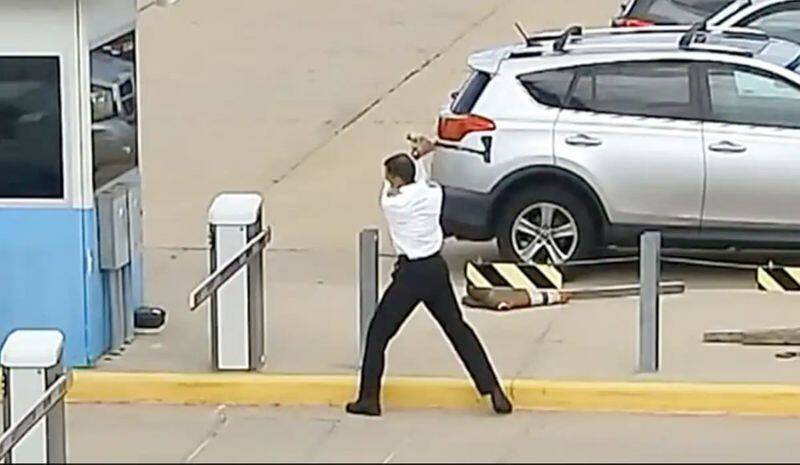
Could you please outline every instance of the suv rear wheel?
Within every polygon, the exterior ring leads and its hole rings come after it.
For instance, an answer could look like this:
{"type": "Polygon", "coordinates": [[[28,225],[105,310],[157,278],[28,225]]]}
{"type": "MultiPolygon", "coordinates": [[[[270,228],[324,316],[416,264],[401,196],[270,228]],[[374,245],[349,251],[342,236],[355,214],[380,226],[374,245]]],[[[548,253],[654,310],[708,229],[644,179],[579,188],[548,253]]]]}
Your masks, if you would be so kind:
{"type": "Polygon", "coordinates": [[[527,190],[513,196],[501,216],[497,233],[499,250],[503,258],[526,263],[545,263],[562,264],[575,259],[588,257],[597,247],[598,237],[597,224],[591,210],[582,199],[565,189],[553,186],[543,186],[542,188],[527,190]]]}

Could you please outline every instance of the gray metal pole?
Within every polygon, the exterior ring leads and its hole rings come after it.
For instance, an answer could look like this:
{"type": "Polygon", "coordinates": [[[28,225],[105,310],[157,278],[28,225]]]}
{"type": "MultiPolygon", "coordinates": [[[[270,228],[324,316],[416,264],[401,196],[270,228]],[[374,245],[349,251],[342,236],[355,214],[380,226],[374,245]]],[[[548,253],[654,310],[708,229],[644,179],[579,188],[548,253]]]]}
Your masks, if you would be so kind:
{"type": "Polygon", "coordinates": [[[46,371],[46,382],[49,388],[57,383],[66,383],[66,388],[60,398],[47,415],[46,428],[46,436],[47,458],[47,463],[67,463],[66,436],[65,409],[64,397],[72,382],[72,376],[71,372],[64,374],[62,362],[60,362],[57,367],[46,371]]]}
{"type": "Polygon", "coordinates": [[[659,371],[660,359],[660,291],[659,287],[661,270],[661,232],[646,232],[641,236],[640,251],[640,285],[639,342],[639,371],[645,373],[653,373],[659,371]]]}
{"type": "Polygon", "coordinates": [[[124,349],[125,329],[125,307],[123,278],[121,269],[106,271],[108,282],[108,293],[111,313],[110,324],[110,353],[117,355],[121,354],[124,349]]]}
{"type": "Polygon", "coordinates": [[[368,329],[374,315],[378,301],[378,271],[379,231],[375,229],[364,229],[359,235],[359,257],[358,261],[359,289],[358,343],[359,351],[358,367],[363,359],[368,329]]]}
{"type": "Polygon", "coordinates": [[[48,438],[48,463],[67,463],[66,431],[65,414],[65,403],[63,397],[47,416],[48,438]]]}
{"type": "Polygon", "coordinates": [[[135,312],[133,300],[133,290],[131,286],[133,282],[132,269],[132,263],[128,263],[120,272],[122,274],[123,288],[122,299],[123,303],[124,325],[124,343],[129,344],[133,342],[135,333],[135,319],[134,314],[135,312]]]}

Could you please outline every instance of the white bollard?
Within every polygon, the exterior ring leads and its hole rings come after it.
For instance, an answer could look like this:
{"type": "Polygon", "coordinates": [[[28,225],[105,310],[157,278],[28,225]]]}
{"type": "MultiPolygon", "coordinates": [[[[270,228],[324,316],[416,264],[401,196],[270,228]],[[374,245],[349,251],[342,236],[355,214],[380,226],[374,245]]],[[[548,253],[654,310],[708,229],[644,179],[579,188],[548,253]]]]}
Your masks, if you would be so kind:
{"type": "MultiPolygon", "coordinates": [[[[251,261],[220,287],[211,299],[211,327],[212,363],[217,370],[258,370],[265,362],[265,327],[263,273],[262,259],[251,261]]],[[[209,210],[209,221],[211,244],[210,260],[212,272],[233,258],[253,239],[263,231],[262,218],[262,198],[256,194],[227,193],[216,196],[209,210]]]]}
{"type": "MultiPolygon", "coordinates": [[[[64,336],[59,330],[16,330],[7,337],[0,354],[0,364],[2,364],[5,392],[3,400],[3,410],[4,430],[7,430],[14,424],[20,421],[37,403],[51,385],[63,375],[62,356],[64,336]]],[[[64,411],[63,401],[58,405],[13,448],[11,454],[11,463],[66,463],[64,411]]]]}

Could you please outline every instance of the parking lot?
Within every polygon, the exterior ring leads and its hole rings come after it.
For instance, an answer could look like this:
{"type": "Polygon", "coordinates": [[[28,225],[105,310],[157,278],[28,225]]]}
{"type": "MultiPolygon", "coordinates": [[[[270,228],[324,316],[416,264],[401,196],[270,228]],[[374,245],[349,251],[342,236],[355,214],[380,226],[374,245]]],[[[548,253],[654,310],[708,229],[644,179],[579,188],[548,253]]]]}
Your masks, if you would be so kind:
{"type": "MultiPolygon", "coordinates": [[[[456,3],[446,0],[388,5],[356,1],[336,5],[310,0],[288,4],[241,0],[219,13],[219,4],[206,0],[187,0],[168,10],[150,9],[141,18],[142,141],[145,201],[146,301],[170,311],[169,325],[161,335],[142,337],[120,357],[101,361],[102,369],[125,371],[206,371],[210,368],[207,308],[191,314],[186,308],[186,295],[208,273],[206,210],[214,194],[224,190],[255,190],[265,197],[265,217],[275,233],[266,258],[268,372],[282,373],[349,373],[355,368],[356,236],[362,228],[381,227],[381,252],[393,254],[377,201],[385,155],[405,148],[404,135],[410,131],[432,134],[439,109],[467,75],[466,57],[475,50],[520,41],[513,22],[521,22],[530,32],[575,23],[604,26],[616,9],[615,1],[575,1],[562,5],[517,0],[456,3]]],[[[774,360],[774,350],[707,346],[700,343],[703,331],[790,325],[793,302],[790,296],[765,296],[757,292],[753,269],[667,264],[663,277],[686,281],[688,294],[665,299],[665,363],[661,377],[677,380],[772,381],[794,378],[793,363],[774,360]],[[709,357],[705,368],[695,362],[700,357],[709,357]]],[[[504,375],[580,379],[626,379],[634,376],[636,299],[614,299],[504,315],[467,311],[504,375]]],[[[422,375],[460,375],[462,370],[424,312],[417,313],[394,346],[389,374],[422,375]],[[430,356],[425,366],[418,363],[418,347],[426,347],[430,356]]],[[[636,283],[639,265],[629,263],[578,268],[568,287],[636,283]]],[[[463,263],[477,257],[498,259],[496,244],[447,241],[444,249],[458,293],[464,293],[463,263]]],[[[780,263],[800,261],[790,253],[667,250],[668,255],[753,265],[773,259],[780,263]]],[[[381,258],[382,283],[386,285],[393,259],[381,258]]],[[[636,249],[612,251],[611,256],[635,256],[636,249]]]]}
{"type": "Polygon", "coordinates": [[[477,0],[337,1],[321,0],[5,0],[0,31],[0,167],[0,229],[2,346],[2,457],[9,462],[410,462],[784,462],[796,459],[800,401],[797,302],[800,285],[800,158],[800,0],[721,0],[477,0]],[[374,298],[390,287],[377,311],[374,298]]]}
{"type": "MultiPolygon", "coordinates": [[[[466,56],[474,50],[520,40],[512,25],[517,20],[530,30],[561,27],[565,24],[606,25],[617,4],[602,1],[543,8],[533,1],[483,1],[467,6],[445,1],[386,6],[358,2],[328,11],[326,5],[311,1],[303,8],[250,1],[238,2],[220,19],[212,1],[195,0],[169,13],[153,12],[143,16],[143,106],[147,114],[143,122],[146,181],[146,238],[154,284],[162,280],[158,273],[175,254],[178,261],[187,253],[206,247],[206,209],[213,195],[225,189],[261,191],[267,202],[267,218],[276,231],[272,254],[325,254],[353,252],[357,232],[364,227],[383,226],[375,196],[380,186],[381,159],[404,146],[403,135],[409,131],[432,133],[439,108],[466,77],[466,56]],[[266,28],[261,22],[266,17],[282,19],[266,28]],[[319,16],[302,14],[306,7],[323,11],[319,16]],[[218,88],[218,81],[236,83],[218,88]],[[263,92],[264,87],[282,91],[263,92]],[[294,33],[300,26],[305,34],[294,33]]],[[[679,267],[667,275],[685,279],[691,288],[753,289],[749,271],[679,267]]],[[[456,271],[467,258],[497,258],[494,244],[459,243],[447,244],[447,254],[456,271]]],[[[789,254],[715,252],[698,254],[703,258],[763,265],[768,258],[783,263],[798,261],[789,254]]],[[[603,266],[582,274],[589,283],[629,281],[635,266],[603,266]]],[[[177,296],[155,284],[148,286],[150,300],[172,307],[177,296]]],[[[392,251],[385,231],[383,251],[392,251]]],[[[352,266],[350,258],[340,266],[352,266]]]]}
{"type": "MultiPolygon", "coordinates": [[[[371,2],[364,0],[275,2],[259,0],[235,0],[223,8],[213,0],[185,0],[169,10],[153,9],[142,14],[140,37],[147,302],[169,310],[169,326],[158,336],[142,336],[120,357],[109,357],[99,362],[99,370],[130,372],[210,372],[208,308],[189,313],[186,296],[208,273],[207,207],[220,191],[256,191],[265,198],[265,219],[275,234],[266,254],[267,362],[263,371],[272,374],[354,374],[357,366],[357,235],[364,227],[381,229],[381,284],[387,285],[394,254],[378,205],[384,157],[404,148],[406,132],[434,133],[438,111],[467,75],[466,57],[475,50],[520,41],[513,24],[520,21],[529,32],[577,23],[604,26],[618,9],[618,0],[574,0],[559,3],[525,0],[371,2]]],[[[791,460],[795,451],[787,435],[794,420],[523,413],[504,424],[475,412],[395,411],[379,423],[346,418],[339,409],[191,407],[70,406],[74,460],[263,461],[571,461],[791,460]],[[118,437],[139,435],[153,447],[116,447],[118,437]]],[[[797,362],[775,359],[778,349],[703,345],[703,331],[789,326],[795,323],[795,296],[757,292],[753,266],[767,263],[800,264],[800,255],[789,251],[667,250],[664,255],[713,262],[717,265],[665,264],[663,279],[685,281],[687,293],[663,298],[663,363],[659,374],[645,375],[636,370],[638,299],[632,298],[580,301],[565,306],[500,314],[467,309],[466,315],[486,344],[501,377],[570,380],[797,383],[797,362]]],[[[388,376],[461,377],[465,373],[428,314],[418,311],[390,349],[388,376]]],[[[573,271],[568,288],[637,283],[638,263],[587,266],[573,271]]],[[[499,259],[495,243],[447,241],[443,251],[459,294],[465,294],[464,264],[475,258],[499,259]]],[[[611,250],[611,257],[636,256],[637,249],[611,250]]]]}

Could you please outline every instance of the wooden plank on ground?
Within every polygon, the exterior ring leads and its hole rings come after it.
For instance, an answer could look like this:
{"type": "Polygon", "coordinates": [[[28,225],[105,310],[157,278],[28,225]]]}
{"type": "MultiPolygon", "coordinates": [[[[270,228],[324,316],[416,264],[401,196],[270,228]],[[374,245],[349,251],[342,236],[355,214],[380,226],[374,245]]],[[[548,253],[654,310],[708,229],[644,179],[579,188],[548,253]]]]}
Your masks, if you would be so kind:
{"type": "Polygon", "coordinates": [[[745,331],[709,331],[704,334],[703,342],[708,343],[735,343],[747,346],[800,346],[800,328],[777,328],[775,329],[745,331]]]}

